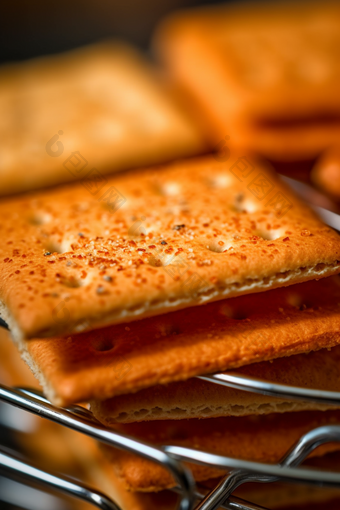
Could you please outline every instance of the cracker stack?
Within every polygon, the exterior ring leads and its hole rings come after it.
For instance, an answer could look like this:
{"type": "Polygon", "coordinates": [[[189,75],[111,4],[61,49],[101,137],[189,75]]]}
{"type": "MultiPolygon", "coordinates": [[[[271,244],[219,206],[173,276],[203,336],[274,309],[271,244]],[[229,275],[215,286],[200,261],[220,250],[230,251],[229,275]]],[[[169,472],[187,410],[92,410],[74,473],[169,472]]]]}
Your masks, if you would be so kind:
{"type": "MultiPolygon", "coordinates": [[[[239,173],[239,162],[234,166],[207,157],[138,171],[110,178],[108,186],[126,197],[126,204],[114,212],[107,203],[90,195],[81,183],[2,201],[0,212],[8,221],[0,227],[5,242],[0,249],[1,297],[4,317],[10,325],[13,338],[52,402],[58,405],[92,401],[93,412],[101,422],[122,432],[156,444],[175,443],[248,459],[276,463],[300,436],[316,425],[340,422],[340,412],[325,406],[285,401],[223,388],[193,377],[240,367],[243,373],[308,387],[311,383],[325,390],[339,387],[339,304],[340,240],[338,234],[326,226],[264,165],[249,159],[248,187],[241,179],[246,173],[239,173]],[[271,184],[265,200],[261,200],[255,193],[265,182],[271,184]],[[43,219],[40,224],[31,220],[38,216],[43,219]],[[280,208],[273,199],[281,196],[280,208]]],[[[165,470],[133,455],[105,448],[120,481],[128,490],[152,492],[172,488],[175,482],[165,470]]],[[[216,470],[193,465],[194,476],[199,483],[222,475],[216,470]]],[[[321,455],[339,448],[337,444],[318,449],[314,454],[321,455]]]]}
{"type": "MultiPolygon", "coordinates": [[[[94,123],[111,122],[118,109],[117,97],[125,93],[140,116],[152,124],[151,132],[133,146],[134,126],[130,116],[117,114],[124,134],[121,160],[108,141],[100,158],[102,173],[159,161],[159,165],[116,174],[72,172],[79,181],[3,199],[0,205],[0,285],[0,311],[21,354],[41,384],[47,397],[57,406],[89,402],[96,418],[109,428],[156,445],[175,444],[254,461],[278,463],[296,441],[315,426],[340,423],[340,410],[330,406],[252,394],[212,384],[203,376],[235,369],[241,374],[302,387],[340,391],[340,237],[285,185],[268,164],[253,154],[298,159],[318,152],[335,132],[317,125],[297,139],[296,117],[340,107],[331,77],[316,85],[315,59],[306,67],[308,94],[302,96],[303,83],[296,90],[288,78],[286,57],[275,58],[287,44],[280,39],[288,21],[277,6],[266,13],[266,19],[253,36],[259,39],[252,58],[259,58],[265,83],[258,83],[247,59],[240,69],[237,42],[248,36],[253,20],[225,10],[182,15],[166,23],[157,36],[157,44],[169,63],[169,72],[186,86],[194,100],[200,100],[217,137],[229,127],[221,119],[229,119],[236,131],[232,155],[213,154],[165,163],[179,156],[198,154],[209,143],[189,116],[178,110],[164,90],[158,94],[155,83],[130,50],[118,46],[110,69],[111,49],[89,49],[49,64],[60,68],[74,116],[67,126],[84,125],[78,109],[85,107],[94,123]],[[280,139],[268,124],[268,112],[274,112],[285,137],[280,139]],[[91,101],[99,89],[112,105],[112,110],[91,101]],[[77,82],[84,93],[74,102],[73,84],[77,82]],[[209,64],[212,73],[202,73],[197,59],[209,64]],[[66,77],[70,64],[76,64],[71,85],[66,77]],[[221,65],[227,49],[233,48],[228,66],[221,65]],[[294,115],[281,122],[290,104],[294,105],[294,115]],[[117,78],[117,96],[107,84],[117,78]],[[164,122],[158,123],[149,112],[161,113],[164,122]],[[327,95],[319,96],[321,84],[327,95]],[[214,91],[208,97],[207,84],[214,91]]],[[[108,491],[126,509],[176,508],[175,481],[164,468],[130,453],[102,446],[105,458],[94,471],[100,479],[105,471],[108,491]]],[[[280,507],[334,496],[316,491],[288,492],[278,485],[238,493],[261,504],[280,507]]],[[[35,161],[35,171],[19,187],[15,164],[3,173],[3,194],[64,182],[65,178],[56,165],[47,180],[35,161]]],[[[331,37],[338,22],[314,7],[306,20],[306,7],[292,7],[296,20],[313,39],[329,21],[331,37]]],[[[339,443],[329,443],[314,451],[311,466],[333,466],[339,461],[339,443]]],[[[225,473],[205,466],[190,465],[195,479],[208,491],[225,473]]],[[[48,77],[38,63],[27,66],[41,74],[42,91],[48,95],[48,77]]],[[[78,132],[84,151],[92,137],[83,131],[78,132]]],[[[14,68],[6,74],[10,81],[25,70],[14,68]]],[[[19,95],[34,94],[28,83],[19,95]]],[[[297,26],[293,24],[291,38],[298,39],[297,26]]],[[[95,143],[90,154],[99,158],[95,143]]]]}
{"type": "Polygon", "coordinates": [[[155,50],[166,67],[170,77],[184,88],[204,118],[209,128],[207,132],[216,144],[224,142],[226,135],[240,148],[246,147],[274,160],[296,161],[315,157],[333,143],[338,144],[340,129],[340,102],[338,93],[340,33],[340,5],[336,1],[316,2],[270,2],[249,4],[245,8],[236,4],[207,7],[173,15],[160,26],[155,39],[155,50]]]}

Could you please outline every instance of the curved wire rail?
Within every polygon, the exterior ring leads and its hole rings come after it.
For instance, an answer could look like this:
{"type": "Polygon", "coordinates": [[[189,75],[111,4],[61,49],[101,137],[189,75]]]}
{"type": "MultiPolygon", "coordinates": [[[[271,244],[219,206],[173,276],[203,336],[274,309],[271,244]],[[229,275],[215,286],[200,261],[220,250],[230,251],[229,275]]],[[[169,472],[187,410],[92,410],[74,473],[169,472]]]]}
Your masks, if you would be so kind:
{"type": "Polygon", "coordinates": [[[0,468],[6,472],[6,475],[16,479],[20,473],[20,479],[24,479],[28,482],[36,482],[45,487],[53,489],[85,501],[104,510],[122,510],[112,500],[103,494],[80,483],[65,477],[60,477],[39,469],[13,455],[10,455],[0,448],[0,468]]]}
{"type": "Polygon", "coordinates": [[[221,373],[203,376],[197,376],[198,379],[236,389],[255,393],[267,395],[283,399],[287,399],[307,401],[319,404],[324,404],[340,406],[340,392],[329,391],[305,388],[272,382],[257,378],[243,375],[233,371],[221,373]]]}
{"type": "MultiPolygon", "coordinates": [[[[55,408],[40,392],[24,389],[12,389],[0,384],[0,400],[80,432],[106,444],[127,450],[162,465],[168,469],[177,482],[176,492],[180,495],[179,510],[212,510],[218,508],[226,508],[232,510],[260,510],[260,507],[231,496],[232,492],[240,485],[249,481],[267,483],[282,480],[327,487],[340,488],[340,473],[316,470],[297,467],[316,447],[328,442],[340,442],[340,426],[325,426],[317,428],[304,435],[300,439],[277,465],[267,464],[237,459],[174,445],[165,445],[158,448],[106,429],[96,420],[88,410],[76,406],[66,409],[55,408]],[[228,472],[227,476],[212,490],[205,496],[196,492],[196,488],[189,470],[182,465],[183,461],[218,468],[228,472]],[[197,499],[201,501],[195,506],[197,499]]],[[[41,481],[45,486],[53,487],[71,495],[82,498],[104,510],[119,510],[118,506],[107,497],[83,485],[41,471],[26,463],[0,452],[0,468],[7,469],[11,475],[20,473],[29,480],[41,481]]]]}

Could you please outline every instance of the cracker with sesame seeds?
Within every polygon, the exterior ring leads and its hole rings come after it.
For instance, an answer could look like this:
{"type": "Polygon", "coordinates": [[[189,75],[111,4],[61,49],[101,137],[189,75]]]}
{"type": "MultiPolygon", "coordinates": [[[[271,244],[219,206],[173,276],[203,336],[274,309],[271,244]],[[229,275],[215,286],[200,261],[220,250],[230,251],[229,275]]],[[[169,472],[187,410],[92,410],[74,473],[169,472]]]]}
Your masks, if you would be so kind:
{"type": "Polygon", "coordinates": [[[243,157],[231,164],[216,161],[212,156],[182,161],[110,177],[101,191],[94,195],[81,183],[4,200],[0,205],[0,216],[5,219],[0,225],[0,311],[16,339],[55,336],[95,329],[106,325],[131,321],[243,294],[259,292],[331,275],[340,271],[340,236],[322,223],[309,207],[303,203],[264,165],[243,157]]]}
{"type": "Polygon", "coordinates": [[[161,24],[155,36],[154,49],[159,55],[169,77],[186,91],[188,99],[192,100],[205,123],[213,144],[218,148],[227,144],[229,137],[237,147],[246,147],[274,160],[304,160],[314,158],[333,143],[338,143],[340,132],[340,103],[338,91],[340,39],[340,10],[338,1],[321,2],[266,2],[243,6],[238,4],[201,7],[172,14],[161,24]]]}
{"type": "Polygon", "coordinates": [[[165,162],[176,158],[199,154],[205,151],[205,143],[198,127],[152,66],[132,47],[119,42],[107,41],[71,51],[60,55],[42,57],[20,63],[6,65],[0,68],[0,196],[40,188],[87,177],[87,185],[92,191],[106,183],[105,174],[133,167],[165,162]]]}
{"type": "MultiPolygon", "coordinates": [[[[194,307],[160,316],[113,326],[64,338],[34,339],[19,343],[22,356],[41,383],[48,398],[57,405],[65,406],[72,403],[93,400],[105,400],[115,396],[135,393],[141,390],[161,385],[187,380],[196,376],[232,369],[256,363],[332,347],[340,344],[340,276],[333,277],[252,295],[247,295],[208,304],[200,308],[194,307]]],[[[261,396],[242,397],[237,392],[233,399],[242,406],[256,409],[256,402],[261,402],[261,396]]],[[[195,409],[195,394],[191,401],[190,384],[183,395],[187,403],[187,411],[204,416],[202,408],[195,409]]],[[[338,370],[330,376],[332,362],[323,354],[309,362],[317,372],[318,360],[327,360],[329,382],[337,380],[338,370]]],[[[171,394],[170,386],[162,400],[160,388],[159,401],[163,403],[155,414],[166,413],[171,406],[167,400],[167,392],[171,394]]],[[[221,391],[215,399],[220,401],[220,412],[231,412],[221,391]]],[[[272,375],[272,369],[260,366],[251,368],[259,376],[272,375]]],[[[322,370],[319,377],[314,376],[315,384],[325,384],[322,370]]],[[[127,396],[125,408],[125,413],[131,402],[133,408],[134,396],[127,396]]],[[[106,413],[109,421],[110,403],[102,408],[101,416],[106,413]]],[[[147,405],[139,417],[147,416],[147,405]]],[[[306,374],[302,373],[300,383],[304,383],[308,368],[306,374]]],[[[213,399],[203,407],[214,406],[213,399]]],[[[296,364],[291,357],[292,363],[290,374],[296,364]]],[[[138,419],[138,402],[134,419],[138,419]]],[[[337,350],[332,354],[335,361],[337,350]]],[[[134,414],[130,407],[130,417],[134,414]]]]}

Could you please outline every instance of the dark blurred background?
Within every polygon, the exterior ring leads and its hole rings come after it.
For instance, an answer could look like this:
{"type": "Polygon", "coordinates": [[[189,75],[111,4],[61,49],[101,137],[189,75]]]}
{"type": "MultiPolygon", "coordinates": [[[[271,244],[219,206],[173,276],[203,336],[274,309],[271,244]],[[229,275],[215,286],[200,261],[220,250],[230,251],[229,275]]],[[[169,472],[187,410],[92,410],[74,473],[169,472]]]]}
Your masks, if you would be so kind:
{"type": "Polygon", "coordinates": [[[39,0],[12,2],[8,0],[2,0],[1,5],[0,28],[0,62],[19,60],[50,53],[56,53],[112,36],[126,40],[145,49],[147,48],[155,26],[160,19],[171,11],[182,8],[211,3],[221,3],[217,1],[177,0],[62,0],[55,2],[45,2],[39,0]]]}

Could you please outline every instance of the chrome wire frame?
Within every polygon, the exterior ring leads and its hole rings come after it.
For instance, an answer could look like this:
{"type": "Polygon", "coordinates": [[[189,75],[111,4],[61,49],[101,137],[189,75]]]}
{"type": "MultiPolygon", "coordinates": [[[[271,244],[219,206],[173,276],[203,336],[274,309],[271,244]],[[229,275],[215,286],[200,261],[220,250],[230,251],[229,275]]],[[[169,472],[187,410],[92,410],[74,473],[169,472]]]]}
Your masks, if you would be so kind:
{"type": "Polygon", "coordinates": [[[197,376],[197,378],[205,381],[240,390],[276,397],[282,399],[299,400],[311,402],[318,404],[334,405],[340,407],[340,392],[336,392],[298,387],[294,386],[266,381],[258,378],[239,374],[235,371],[227,371],[229,372],[203,376],[197,376]]]}
{"type": "MultiPolygon", "coordinates": [[[[280,463],[276,465],[240,460],[180,446],[170,445],[156,447],[107,429],[98,422],[88,410],[78,406],[67,408],[56,408],[40,392],[22,388],[12,389],[0,384],[0,400],[37,415],[82,433],[108,445],[123,449],[160,464],[168,470],[177,482],[175,490],[180,495],[179,510],[211,510],[219,508],[234,510],[264,510],[258,506],[231,495],[238,486],[248,482],[270,483],[279,480],[327,487],[340,488],[340,473],[296,467],[317,447],[328,442],[340,442],[340,426],[325,426],[317,428],[302,436],[285,456],[280,463]],[[183,465],[184,461],[226,470],[228,474],[213,490],[204,495],[197,491],[190,470],[183,465]]],[[[21,476],[26,480],[38,482],[68,494],[85,500],[105,510],[119,510],[119,506],[102,494],[79,483],[44,472],[0,450],[0,468],[13,477],[21,476]]]]}
{"type": "Polygon", "coordinates": [[[36,468],[32,465],[27,463],[13,455],[7,453],[0,446],[0,473],[3,469],[5,476],[17,479],[23,479],[28,483],[33,482],[37,482],[41,485],[61,492],[62,493],[76,497],[94,505],[103,510],[120,510],[120,508],[109,498],[96,490],[88,488],[87,486],[73,480],[63,477],[56,476],[45,471],[36,468]]]}
{"type": "MultiPolygon", "coordinates": [[[[105,428],[94,418],[91,412],[79,406],[72,406],[66,409],[53,406],[39,391],[21,388],[13,389],[0,385],[0,400],[84,434],[106,444],[134,453],[163,466],[171,473],[178,485],[173,489],[181,497],[177,510],[217,510],[218,508],[232,510],[266,510],[259,506],[231,495],[238,486],[248,482],[269,483],[280,480],[317,486],[340,488],[340,473],[336,473],[298,467],[315,448],[329,442],[340,442],[340,426],[322,426],[308,432],[297,441],[277,465],[240,460],[184,447],[169,445],[155,447],[105,428]],[[226,470],[228,474],[210,491],[198,491],[190,470],[183,465],[184,461],[226,470]]],[[[262,380],[232,371],[225,373],[197,377],[211,383],[284,399],[294,399],[329,405],[340,406],[340,392],[325,391],[296,387],[262,380]]],[[[5,471],[6,476],[25,479],[32,482],[39,482],[43,485],[84,500],[104,510],[120,510],[120,507],[106,496],[77,482],[41,471],[0,449],[0,471],[5,471]]],[[[311,205],[329,226],[340,231],[340,216],[311,203],[311,205]]],[[[284,176],[279,176],[303,198],[309,186],[284,176]]]]}

